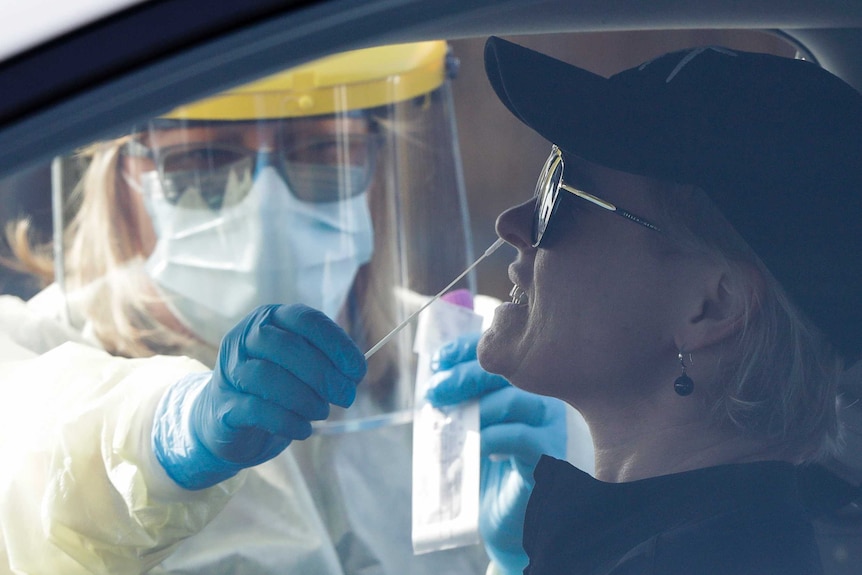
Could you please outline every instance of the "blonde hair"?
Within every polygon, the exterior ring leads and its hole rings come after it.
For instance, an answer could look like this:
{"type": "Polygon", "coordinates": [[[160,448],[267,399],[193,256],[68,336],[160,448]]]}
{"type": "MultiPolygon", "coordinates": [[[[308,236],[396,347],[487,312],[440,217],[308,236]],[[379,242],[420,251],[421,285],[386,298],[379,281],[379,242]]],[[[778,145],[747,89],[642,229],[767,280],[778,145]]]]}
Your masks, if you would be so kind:
{"type": "Polygon", "coordinates": [[[717,385],[708,399],[715,422],[720,425],[729,425],[755,437],[768,439],[780,447],[786,456],[801,462],[819,459],[834,452],[839,434],[836,405],[839,374],[843,371],[843,361],[821,333],[796,306],[759,258],[713,204],[704,191],[690,186],[674,186],[671,193],[656,194],[662,209],[664,226],[671,238],[685,248],[701,252],[722,262],[728,269],[738,295],[744,298],[744,317],[731,354],[721,360],[717,385]],[[759,279],[749,272],[752,268],[760,275],[759,279]]]}
{"type": "MultiPolygon", "coordinates": [[[[79,296],[81,312],[90,322],[96,336],[109,353],[128,357],[142,357],[158,354],[179,354],[199,344],[191,337],[178,333],[157,320],[152,314],[151,305],[157,301],[139,265],[145,255],[132,197],[120,184],[119,157],[125,138],[97,143],[79,152],[78,160],[87,163],[83,175],[67,199],[75,214],[64,231],[66,290],[79,296]]],[[[7,233],[13,252],[24,268],[47,282],[53,280],[52,245],[33,245],[30,241],[29,221],[23,220],[13,224],[7,233]]]]}

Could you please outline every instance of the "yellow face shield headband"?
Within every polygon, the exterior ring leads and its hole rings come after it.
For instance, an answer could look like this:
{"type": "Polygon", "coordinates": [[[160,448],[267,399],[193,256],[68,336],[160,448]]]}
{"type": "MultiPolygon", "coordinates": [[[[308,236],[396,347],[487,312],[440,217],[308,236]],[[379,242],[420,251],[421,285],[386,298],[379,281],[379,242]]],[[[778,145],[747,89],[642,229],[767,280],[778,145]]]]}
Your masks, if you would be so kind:
{"type": "Polygon", "coordinates": [[[444,41],[424,42],[383,46],[341,53],[305,64],[206,99],[179,107],[162,117],[170,119],[235,121],[318,116],[372,108],[406,101],[434,91],[442,85],[446,77],[446,57],[448,48],[444,41]]]}

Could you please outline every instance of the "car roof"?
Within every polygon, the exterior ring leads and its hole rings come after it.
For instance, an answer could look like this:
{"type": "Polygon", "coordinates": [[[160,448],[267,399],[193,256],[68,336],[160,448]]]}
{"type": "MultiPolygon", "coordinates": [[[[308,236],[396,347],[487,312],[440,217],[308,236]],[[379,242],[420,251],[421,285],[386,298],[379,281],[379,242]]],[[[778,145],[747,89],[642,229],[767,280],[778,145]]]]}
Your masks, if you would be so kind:
{"type": "Polygon", "coordinates": [[[105,18],[135,4],[141,3],[143,0],[78,0],[71,2],[60,0],[29,0],[25,2],[6,2],[0,6],[0,62],[27,50],[43,44],[105,18]]]}
{"type": "MultiPolygon", "coordinates": [[[[174,105],[328,53],[377,44],[425,39],[556,32],[717,28],[769,29],[797,44],[802,53],[862,89],[862,65],[856,55],[862,52],[862,1],[817,0],[809,1],[753,0],[747,3],[627,0],[610,3],[598,0],[339,0],[317,1],[249,0],[239,3],[181,0],[138,2],[131,0],[92,0],[97,6],[73,20],[56,20],[48,32],[41,28],[5,52],[12,55],[0,62],[0,177],[92,139],[107,136],[137,120],[170,109],[174,105]]],[[[28,2],[36,9],[46,2],[28,2]]]]}

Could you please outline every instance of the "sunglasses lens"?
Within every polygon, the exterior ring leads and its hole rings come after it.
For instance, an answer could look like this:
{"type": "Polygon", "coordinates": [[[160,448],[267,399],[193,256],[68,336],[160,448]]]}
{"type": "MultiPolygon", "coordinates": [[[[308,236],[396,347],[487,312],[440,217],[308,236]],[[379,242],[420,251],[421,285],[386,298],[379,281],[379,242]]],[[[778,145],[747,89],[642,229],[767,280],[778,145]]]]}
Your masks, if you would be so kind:
{"type": "Polygon", "coordinates": [[[173,204],[189,208],[208,208],[214,211],[237,203],[246,197],[251,187],[252,179],[253,159],[250,153],[240,148],[208,146],[178,146],[168,149],[160,160],[160,173],[165,198],[173,204]]]}
{"type": "MultiPolygon", "coordinates": [[[[274,158],[291,191],[298,199],[308,202],[332,202],[358,195],[368,190],[375,171],[378,153],[378,138],[373,134],[342,134],[308,141],[298,146],[278,149],[274,158]]],[[[247,196],[252,186],[256,151],[225,144],[209,143],[204,145],[173,146],[163,150],[159,162],[159,171],[165,198],[171,203],[179,207],[217,210],[240,202],[247,196]]]]}
{"type": "Polygon", "coordinates": [[[558,152],[554,150],[543,168],[536,186],[536,201],[534,209],[534,216],[532,234],[533,247],[537,247],[540,243],[548,225],[555,208],[559,192],[559,185],[562,177],[563,167],[562,158],[558,152]]]}
{"type": "Polygon", "coordinates": [[[376,167],[378,143],[374,134],[343,134],[339,136],[315,140],[284,151],[281,155],[281,167],[291,190],[298,199],[309,202],[332,202],[358,195],[368,190],[376,167]]]}

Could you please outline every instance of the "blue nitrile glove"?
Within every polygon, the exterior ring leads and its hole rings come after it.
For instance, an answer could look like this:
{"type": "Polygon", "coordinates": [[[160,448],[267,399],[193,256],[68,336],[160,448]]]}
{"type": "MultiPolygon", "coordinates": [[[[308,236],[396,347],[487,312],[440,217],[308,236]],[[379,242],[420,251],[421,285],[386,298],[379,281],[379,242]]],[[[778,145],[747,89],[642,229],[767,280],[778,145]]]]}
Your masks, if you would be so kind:
{"type": "Polygon", "coordinates": [[[205,488],[231,477],[243,468],[259,464],[277,455],[294,439],[305,439],[311,435],[311,421],[328,417],[330,403],[347,407],[353,402],[358,384],[366,373],[366,364],[362,353],[341,328],[324,314],[304,305],[259,306],[226,334],[221,343],[214,371],[189,375],[171,387],[162,399],[156,413],[153,434],[153,445],[157,458],[169,476],[187,490],[205,488]]]}
{"type": "Polygon", "coordinates": [[[483,371],[476,358],[476,347],[480,334],[462,337],[442,347],[431,361],[435,372],[427,398],[435,406],[450,405],[478,397],[480,406],[482,466],[481,473],[480,529],[489,557],[507,574],[521,574],[528,561],[522,544],[523,525],[527,503],[534,484],[533,471],[541,454],[548,454],[564,460],[566,453],[566,413],[563,401],[530,393],[511,386],[503,377],[483,371]]]}

